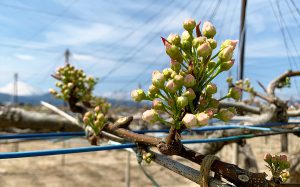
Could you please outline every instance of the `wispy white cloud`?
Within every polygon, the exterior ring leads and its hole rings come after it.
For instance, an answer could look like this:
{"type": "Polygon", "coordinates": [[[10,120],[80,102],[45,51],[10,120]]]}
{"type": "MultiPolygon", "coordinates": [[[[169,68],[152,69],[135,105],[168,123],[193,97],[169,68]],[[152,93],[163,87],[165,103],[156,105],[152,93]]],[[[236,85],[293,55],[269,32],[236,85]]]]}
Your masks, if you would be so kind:
{"type": "Polygon", "coordinates": [[[93,56],[84,54],[79,54],[75,53],[73,54],[72,55],[73,60],[80,61],[95,61],[98,59],[93,56]]]}
{"type": "Polygon", "coordinates": [[[15,54],[16,59],[23,61],[31,61],[35,59],[33,56],[25,54],[15,54]]]}

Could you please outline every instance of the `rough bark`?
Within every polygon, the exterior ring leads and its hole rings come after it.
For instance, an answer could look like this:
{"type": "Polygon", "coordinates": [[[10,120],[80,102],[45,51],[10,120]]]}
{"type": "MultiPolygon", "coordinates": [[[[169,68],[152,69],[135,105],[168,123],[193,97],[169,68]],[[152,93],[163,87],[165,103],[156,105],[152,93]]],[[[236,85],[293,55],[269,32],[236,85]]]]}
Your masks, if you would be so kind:
{"type": "Polygon", "coordinates": [[[70,122],[70,121],[65,119],[58,115],[42,113],[38,112],[26,111],[22,109],[18,108],[17,108],[0,107],[0,131],[11,131],[15,128],[20,129],[27,129],[39,132],[46,132],[69,131],[82,131],[83,129],[70,122]]]}

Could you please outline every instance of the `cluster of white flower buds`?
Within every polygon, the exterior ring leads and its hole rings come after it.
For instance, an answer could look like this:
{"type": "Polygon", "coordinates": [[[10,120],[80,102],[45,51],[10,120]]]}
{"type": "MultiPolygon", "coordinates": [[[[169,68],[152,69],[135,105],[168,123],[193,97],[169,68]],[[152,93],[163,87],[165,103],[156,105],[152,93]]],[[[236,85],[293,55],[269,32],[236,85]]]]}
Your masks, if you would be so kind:
{"type": "Polygon", "coordinates": [[[58,81],[56,85],[60,90],[59,92],[53,89],[49,89],[49,92],[59,99],[62,99],[67,101],[72,97],[79,101],[86,102],[90,101],[92,98],[92,91],[97,81],[92,77],[87,77],[83,71],[84,70],[77,69],[73,66],[69,64],[66,65],[66,66],[58,68],[54,76],[58,81]]]}
{"type": "Polygon", "coordinates": [[[285,155],[271,155],[270,153],[266,153],[264,157],[264,160],[267,164],[268,169],[271,171],[273,178],[277,179],[280,178],[284,183],[289,177],[289,172],[285,170],[288,170],[286,169],[290,168],[290,164],[287,159],[287,156],[285,155]]]}
{"type": "Polygon", "coordinates": [[[95,134],[95,135],[99,135],[100,132],[104,126],[107,121],[107,118],[106,120],[105,116],[101,110],[101,108],[102,107],[98,106],[94,108],[94,111],[92,111],[86,112],[83,118],[83,123],[87,126],[91,127],[95,134]]]}
{"type": "Polygon", "coordinates": [[[148,110],[144,112],[142,118],[149,123],[161,122],[167,125],[174,125],[177,129],[184,125],[189,128],[195,126],[206,125],[210,119],[214,117],[224,121],[229,121],[235,114],[234,108],[218,110],[219,101],[225,98],[230,98],[239,99],[241,93],[240,89],[232,88],[225,97],[218,100],[212,97],[217,91],[217,86],[211,81],[223,71],[227,71],[233,66],[234,60],[232,59],[237,40],[227,40],[223,42],[218,52],[212,56],[213,51],[217,46],[217,42],[213,38],[216,33],[215,27],[209,22],[205,22],[201,31],[194,19],[187,19],[183,24],[184,31],[181,36],[177,34],[170,34],[167,39],[162,38],[167,54],[170,58],[170,68],[166,68],[161,72],[156,70],[152,74],[152,83],[149,87],[147,94],[141,89],[131,91],[131,97],[138,102],[145,100],[152,101],[152,109],[148,110]],[[161,117],[160,113],[167,113],[174,121],[167,121],[161,117]],[[196,31],[196,36],[193,35],[195,29],[196,31]],[[218,57],[216,62],[213,60],[218,57]]]}

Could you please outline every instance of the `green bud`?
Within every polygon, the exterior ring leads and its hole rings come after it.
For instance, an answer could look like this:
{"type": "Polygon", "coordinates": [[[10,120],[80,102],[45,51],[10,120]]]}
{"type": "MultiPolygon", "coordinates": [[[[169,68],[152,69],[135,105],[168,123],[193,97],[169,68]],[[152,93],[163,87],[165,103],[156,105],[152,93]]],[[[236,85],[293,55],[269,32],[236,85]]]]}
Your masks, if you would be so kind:
{"type": "Polygon", "coordinates": [[[196,97],[194,90],[192,88],[188,88],[186,91],[186,92],[183,93],[183,96],[187,97],[189,101],[193,101],[196,97]]]}
{"type": "Polygon", "coordinates": [[[217,47],[217,41],[211,38],[210,38],[207,40],[210,45],[211,48],[214,49],[217,47]]]}
{"type": "Polygon", "coordinates": [[[190,19],[186,19],[183,23],[183,28],[187,31],[192,32],[195,27],[196,27],[196,23],[194,19],[188,18],[190,19]]]}
{"type": "Polygon", "coordinates": [[[217,118],[223,121],[227,122],[229,121],[234,117],[235,113],[232,108],[228,109],[230,108],[226,109],[221,109],[217,115],[217,118]]]}
{"type": "Polygon", "coordinates": [[[206,42],[206,37],[196,37],[198,38],[194,38],[192,42],[193,47],[196,48],[197,48],[202,44],[206,42]]]}
{"type": "Polygon", "coordinates": [[[177,98],[176,101],[177,106],[181,109],[188,105],[188,98],[184,96],[181,96],[177,98]]]}
{"type": "Polygon", "coordinates": [[[229,46],[225,48],[218,54],[219,59],[224,62],[230,61],[231,60],[233,56],[234,48],[231,46],[229,46]]]}
{"type": "Polygon", "coordinates": [[[233,47],[233,51],[234,50],[238,42],[238,40],[228,40],[230,39],[226,40],[221,44],[220,50],[222,50],[230,46],[233,47]]]}
{"type": "Polygon", "coordinates": [[[174,34],[172,33],[168,36],[167,40],[172,44],[176,45],[176,46],[180,45],[181,38],[180,37],[178,34],[174,34]]]}
{"type": "Polygon", "coordinates": [[[174,81],[177,86],[178,84],[178,87],[181,87],[183,84],[183,79],[184,79],[182,75],[175,75],[174,77],[174,81]]]}
{"type": "Polygon", "coordinates": [[[134,101],[139,102],[145,99],[146,99],[146,95],[142,89],[136,89],[138,90],[134,90],[131,92],[131,96],[134,101]]]}
{"type": "Polygon", "coordinates": [[[202,30],[202,34],[208,38],[213,38],[215,36],[216,32],[216,30],[212,23],[211,23],[207,21],[205,22],[204,22],[202,30]]]}
{"type": "Polygon", "coordinates": [[[209,83],[206,87],[206,93],[211,95],[216,93],[217,91],[217,86],[215,84],[211,83],[209,83]]]}
{"type": "Polygon", "coordinates": [[[166,52],[170,57],[172,59],[176,60],[181,61],[181,57],[182,59],[181,54],[179,48],[177,46],[168,44],[168,43],[165,44],[166,48],[166,52]]]}
{"type": "Polygon", "coordinates": [[[181,39],[181,45],[184,50],[188,50],[191,49],[193,37],[188,31],[184,31],[182,34],[181,39]]]}
{"type": "Polygon", "coordinates": [[[158,71],[154,71],[152,74],[152,84],[158,88],[162,88],[164,87],[165,79],[164,75],[158,71]]]}
{"type": "Polygon", "coordinates": [[[220,70],[223,71],[228,71],[234,64],[234,60],[229,60],[231,61],[222,62],[220,66],[220,70]]]}
{"type": "Polygon", "coordinates": [[[216,65],[216,62],[212,61],[209,61],[207,66],[208,70],[209,70],[213,69],[216,65]]]}
{"type": "Polygon", "coordinates": [[[234,87],[232,89],[231,87],[227,95],[227,96],[236,100],[239,100],[241,96],[242,92],[240,88],[234,87]]]}
{"type": "Polygon", "coordinates": [[[149,86],[149,93],[154,95],[158,93],[159,93],[159,89],[155,86],[152,84],[149,86]]]}
{"type": "Polygon", "coordinates": [[[171,68],[166,68],[161,72],[164,74],[166,81],[169,77],[170,79],[171,74],[173,71],[171,68]]]}

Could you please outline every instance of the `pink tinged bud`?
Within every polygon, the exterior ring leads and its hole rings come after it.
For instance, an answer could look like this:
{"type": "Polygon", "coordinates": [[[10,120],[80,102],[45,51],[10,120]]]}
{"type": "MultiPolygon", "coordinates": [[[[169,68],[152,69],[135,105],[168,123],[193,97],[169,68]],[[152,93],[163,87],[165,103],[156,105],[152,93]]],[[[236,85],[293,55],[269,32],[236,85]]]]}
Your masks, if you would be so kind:
{"type": "Polygon", "coordinates": [[[208,108],[210,109],[206,109],[205,112],[209,117],[210,119],[214,117],[213,116],[217,111],[217,109],[215,108],[208,108]]]}
{"type": "Polygon", "coordinates": [[[189,128],[197,126],[197,122],[198,124],[196,116],[193,114],[187,113],[182,120],[183,124],[188,128],[189,128]]]}
{"type": "Polygon", "coordinates": [[[171,59],[171,69],[175,71],[175,72],[179,72],[181,68],[181,64],[177,61],[173,59],[171,59]]]}
{"type": "Polygon", "coordinates": [[[217,91],[217,86],[215,84],[211,83],[209,83],[206,87],[206,93],[209,94],[215,94],[217,91]]]}
{"type": "Polygon", "coordinates": [[[178,46],[179,45],[180,45],[181,38],[180,37],[178,34],[175,34],[171,33],[168,37],[167,39],[170,43],[178,46]]]}
{"type": "Polygon", "coordinates": [[[269,153],[268,153],[264,155],[264,161],[269,162],[271,161],[272,157],[273,156],[269,153]]]}
{"type": "Polygon", "coordinates": [[[182,95],[186,97],[187,97],[189,101],[193,101],[196,97],[194,90],[192,88],[188,88],[187,91],[182,95]]]}
{"type": "Polygon", "coordinates": [[[161,101],[158,99],[154,99],[152,103],[152,105],[153,109],[158,110],[163,110],[164,108],[162,101],[161,101]]]}
{"type": "Polygon", "coordinates": [[[89,118],[86,116],[84,116],[83,119],[84,124],[86,124],[86,126],[89,122],[89,118]]]}
{"type": "Polygon", "coordinates": [[[211,56],[212,50],[210,46],[207,42],[206,42],[202,44],[197,48],[198,56],[205,58],[209,56],[210,54],[211,56]]]}
{"type": "Polygon", "coordinates": [[[234,64],[234,60],[233,59],[225,62],[222,62],[220,68],[221,71],[228,71],[234,64]]]}
{"type": "Polygon", "coordinates": [[[105,118],[104,114],[100,113],[99,113],[96,118],[99,122],[103,123],[105,119],[105,118]]]}
{"type": "Polygon", "coordinates": [[[189,74],[187,74],[184,78],[184,82],[183,83],[185,87],[192,87],[196,84],[196,80],[193,75],[189,74]]]}
{"type": "Polygon", "coordinates": [[[197,48],[202,44],[206,42],[206,37],[196,37],[198,38],[194,38],[192,42],[193,47],[196,48],[197,48]]]}
{"type": "Polygon", "coordinates": [[[210,118],[208,114],[203,112],[196,114],[196,117],[199,125],[207,125],[209,121],[209,117],[210,118]]]}
{"type": "Polygon", "coordinates": [[[220,50],[222,50],[230,46],[234,49],[232,50],[234,50],[238,42],[238,40],[225,40],[221,45],[220,50]]]}
{"type": "Polygon", "coordinates": [[[181,96],[177,98],[176,101],[177,106],[181,109],[188,105],[188,98],[184,96],[181,96]]]}
{"type": "Polygon", "coordinates": [[[171,93],[175,93],[178,89],[177,83],[176,85],[173,79],[172,79],[170,80],[166,83],[165,89],[169,92],[171,93]]]}
{"type": "Polygon", "coordinates": [[[162,88],[164,87],[165,79],[163,74],[158,71],[154,71],[152,75],[152,84],[158,88],[162,88]]]}
{"type": "Polygon", "coordinates": [[[223,62],[226,62],[231,60],[233,55],[234,49],[232,46],[229,46],[225,48],[218,54],[219,59],[223,62]]]}
{"type": "Polygon", "coordinates": [[[191,32],[192,32],[195,27],[196,27],[196,23],[194,19],[188,18],[190,19],[186,19],[183,23],[183,28],[188,31],[191,32]]]}
{"type": "Polygon", "coordinates": [[[239,100],[241,96],[242,92],[243,91],[239,88],[235,87],[232,88],[231,87],[228,93],[228,97],[232,98],[236,100],[239,100]]]}
{"type": "Polygon", "coordinates": [[[283,162],[287,162],[287,156],[285,155],[280,155],[280,160],[283,162]]]}
{"type": "Polygon", "coordinates": [[[143,113],[142,118],[143,120],[149,123],[156,123],[154,122],[158,121],[158,119],[159,117],[157,112],[153,109],[149,110],[147,110],[143,113]]]}
{"type": "Polygon", "coordinates": [[[231,120],[234,116],[235,114],[231,111],[228,109],[221,109],[218,114],[217,117],[218,118],[223,121],[227,122],[231,120]]]}
{"type": "Polygon", "coordinates": [[[159,89],[153,85],[151,84],[149,87],[149,93],[154,95],[158,93],[159,93],[159,89]]]}
{"type": "Polygon", "coordinates": [[[136,89],[138,90],[134,90],[131,92],[131,96],[134,101],[139,102],[145,99],[146,97],[146,95],[142,89],[136,89]]]}
{"type": "Polygon", "coordinates": [[[217,47],[217,41],[211,38],[210,38],[207,40],[210,45],[211,48],[214,49],[217,47]]]}
{"type": "Polygon", "coordinates": [[[177,86],[178,84],[178,87],[181,87],[183,84],[183,79],[184,79],[182,75],[175,75],[174,77],[174,81],[177,86]]]}
{"type": "Polygon", "coordinates": [[[207,22],[204,22],[202,29],[202,34],[208,38],[212,38],[214,37],[216,33],[216,29],[215,28],[211,22],[205,21],[207,22]]]}
{"type": "Polygon", "coordinates": [[[96,112],[100,112],[100,106],[96,106],[94,110],[96,112]]]}

